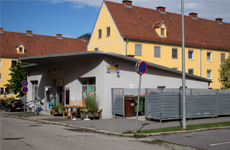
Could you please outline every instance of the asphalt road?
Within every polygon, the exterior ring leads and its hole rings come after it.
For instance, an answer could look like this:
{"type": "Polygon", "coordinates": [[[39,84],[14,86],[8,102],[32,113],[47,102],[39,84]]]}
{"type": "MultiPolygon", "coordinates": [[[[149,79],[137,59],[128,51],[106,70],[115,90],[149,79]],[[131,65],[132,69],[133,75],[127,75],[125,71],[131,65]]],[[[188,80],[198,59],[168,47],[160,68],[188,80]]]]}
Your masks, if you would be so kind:
{"type": "Polygon", "coordinates": [[[153,144],[149,144],[139,141],[142,140],[146,141],[148,139],[142,139],[128,138],[95,133],[82,131],[83,130],[58,125],[44,124],[37,122],[30,121],[12,118],[9,118],[0,116],[1,121],[0,126],[1,124],[1,141],[0,145],[1,145],[0,149],[3,150],[46,150],[44,149],[51,150],[74,150],[72,149],[81,150],[127,150],[148,150],[152,149],[159,150],[168,150],[175,149],[182,150],[186,149],[187,150],[191,150],[191,148],[186,148],[178,146],[172,145],[153,144]]]}
{"type": "Polygon", "coordinates": [[[230,150],[230,129],[219,129],[217,130],[213,130],[198,132],[189,133],[181,134],[177,134],[169,135],[154,137],[148,137],[151,138],[158,139],[171,142],[189,146],[199,148],[210,150],[230,150]]]}

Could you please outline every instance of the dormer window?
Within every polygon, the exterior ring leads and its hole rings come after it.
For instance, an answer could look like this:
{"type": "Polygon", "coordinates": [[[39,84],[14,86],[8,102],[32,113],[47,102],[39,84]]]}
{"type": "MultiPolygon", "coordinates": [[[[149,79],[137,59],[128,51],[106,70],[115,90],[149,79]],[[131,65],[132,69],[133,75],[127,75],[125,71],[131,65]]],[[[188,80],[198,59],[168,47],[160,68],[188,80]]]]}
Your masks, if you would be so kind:
{"type": "Polygon", "coordinates": [[[21,46],[19,49],[19,53],[23,53],[23,48],[21,46]]]}
{"type": "Polygon", "coordinates": [[[165,28],[161,28],[161,36],[165,36],[165,28]]]}
{"type": "Polygon", "coordinates": [[[163,21],[157,21],[159,22],[155,22],[153,25],[153,30],[154,28],[160,38],[167,38],[167,27],[165,22],[163,21]]]}
{"type": "Polygon", "coordinates": [[[25,50],[25,45],[24,47],[23,43],[20,43],[19,45],[15,47],[17,51],[18,54],[24,54],[25,50]]]}

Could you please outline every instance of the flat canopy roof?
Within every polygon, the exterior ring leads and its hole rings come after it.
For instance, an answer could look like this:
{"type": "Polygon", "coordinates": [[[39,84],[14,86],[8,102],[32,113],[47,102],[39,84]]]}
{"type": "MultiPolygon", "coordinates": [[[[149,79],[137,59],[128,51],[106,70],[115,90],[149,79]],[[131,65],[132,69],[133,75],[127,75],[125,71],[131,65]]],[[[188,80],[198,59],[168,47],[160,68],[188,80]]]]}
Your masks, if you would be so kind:
{"type": "MultiPolygon", "coordinates": [[[[141,60],[137,59],[122,55],[115,53],[103,51],[88,51],[84,52],[79,52],[69,53],[55,54],[45,55],[26,57],[20,57],[19,60],[25,62],[32,63],[29,65],[23,66],[23,68],[29,68],[37,66],[44,66],[48,64],[54,64],[62,62],[64,62],[72,60],[77,60],[78,58],[85,59],[83,58],[88,59],[101,56],[112,57],[125,60],[127,61],[134,62],[134,63],[139,61],[141,60]]],[[[146,62],[147,66],[171,72],[182,75],[182,72],[171,68],[166,67],[156,64],[148,62],[146,62]]],[[[207,79],[202,77],[189,74],[186,73],[186,76],[192,78],[203,81],[208,82],[213,82],[209,79],[207,79]]]]}

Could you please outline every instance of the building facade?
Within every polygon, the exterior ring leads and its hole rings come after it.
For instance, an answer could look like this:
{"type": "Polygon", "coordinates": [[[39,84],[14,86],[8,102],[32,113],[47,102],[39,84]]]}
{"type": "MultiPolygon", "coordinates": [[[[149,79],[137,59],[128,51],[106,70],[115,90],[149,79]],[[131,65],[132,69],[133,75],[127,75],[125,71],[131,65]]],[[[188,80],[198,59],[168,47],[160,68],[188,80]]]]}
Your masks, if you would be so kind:
{"type": "MultiPolygon", "coordinates": [[[[139,85],[139,75],[134,68],[139,59],[131,58],[119,54],[108,52],[78,52],[76,53],[58,54],[27,57],[22,57],[18,60],[34,64],[32,65],[25,66],[28,70],[29,73],[27,78],[28,84],[28,89],[27,101],[33,100],[36,94],[40,97],[43,103],[42,107],[45,110],[49,110],[49,103],[52,102],[55,106],[63,102],[65,106],[80,105],[87,96],[92,95],[96,95],[96,98],[99,104],[99,109],[103,108],[102,117],[104,119],[112,118],[112,88],[120,88],[137,89],[139,85]],[[37,89],[37,93],[33,92],[37,89]]],[[[142,77],[141,88],[156,88],[160,87],[171,88],[181,88],[181,80],[182,72],[169,68],[151,63],[147,63],[147,72],[142,77]]],[[[211,80],[194,75],[186,74],[186,78],[187,88],[194,88],[207,89],[211,80]]]]}
{"type": "Polygon", "coordinates": [[[62,34],[58,34],[55,36],[50,36],[33,34],[33,32],[29,30],[26,31],[26,33],[11,32],[7,31],[3,31],[3,28],[0,28],[1,53],[0,54],[0,82],[1,94],[1,98],[6,97],[13,97],[15,98],[18,92],[12,89],[9,89],[5,86],[3,85],[7,84],[11,77],[9,74],[11,73],[9,69],[10,69],[11,65],[15,65],[17,62],[19,57],[30,56],[45,55],[49,54],[64,53],[87,51],[87,47],[88,41],[85,39],[68,38],[62,37],[62,34]]]}
{"type": "MultiPolygon", "coordinates": [[[[107,51],[133,57],[139,59],[165,66],[177,70],[182,70],[182,58],[181,35],[181,15],[173,13],[167,12],[165,7],[160,6],[155,9],[151,9],[134,6],[132,5],[132,1],[125,1],[122,3],[117,3],[109,1],[103,1],[99,14],[94,27],[90,41],[87,48],[88,51],[107,51]]],[[[213,81],[208,88],[222,88],[218,80],[219,76],[218,70],[221,62],[230,55],[230,23],[224,23],[222,18],[216,18],[215,21],[199,18],[197,13],[190,13],[189,16],[185,16],[185,66],[186,72],[195,75],[210,79],[213,81]]]]}

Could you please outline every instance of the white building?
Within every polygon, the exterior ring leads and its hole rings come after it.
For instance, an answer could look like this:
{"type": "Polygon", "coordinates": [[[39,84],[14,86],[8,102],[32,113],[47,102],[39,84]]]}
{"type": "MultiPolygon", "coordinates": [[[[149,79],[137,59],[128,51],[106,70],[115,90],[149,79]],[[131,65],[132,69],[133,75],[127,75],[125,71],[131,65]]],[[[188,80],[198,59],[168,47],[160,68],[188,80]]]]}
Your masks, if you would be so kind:
{"type": "MultiPolygon", "coordinates": [[[[89,94],[96,94],[97,99],[99,102],[99,108],[103,108],[102,117],[103,119],[112,118],[112,107],[111,88],[138,88],[139,82],[139,76],[135,69],[135,65],[139,60],[118,54],[107,52],[83,52],[59,54],[25,57],[18,59],[33,64],[23,67],[28,69],[28,92],[27,99],[28,101],[36,99],[38,96],[44,100],[44,110],[49,110],[48,104],[51,100],[55,105],[63,101],[66,105],[70,105],[77,100],[78,103],[89,94]]],[[[141,88],[156,88],[160,86],[164,86],[167,88],[179,88],[182,84],[182,72],[176,70],[151,63],[146,62],[148,68],[147,73],[142,76],[142,81],[141,88]]],[[[186,88],[198,88],[207,89],[211,80],[190,74],[186,74],[186,88]]]]}

